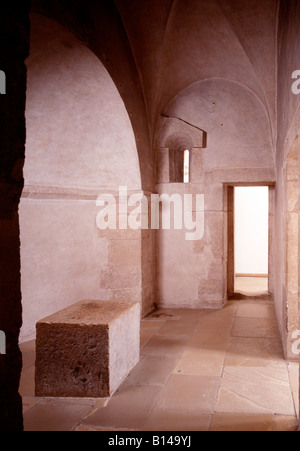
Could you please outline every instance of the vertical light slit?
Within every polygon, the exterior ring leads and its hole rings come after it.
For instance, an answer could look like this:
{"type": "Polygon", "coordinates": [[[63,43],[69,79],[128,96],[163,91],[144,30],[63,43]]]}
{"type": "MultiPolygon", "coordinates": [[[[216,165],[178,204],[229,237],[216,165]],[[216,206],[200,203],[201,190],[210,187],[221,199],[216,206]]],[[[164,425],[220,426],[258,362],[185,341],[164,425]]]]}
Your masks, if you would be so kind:
{"type": "Polygon", "coordinates": [[[185,150],[184,153],[184,183],[189,183],[190,175],[190,154],[189,150],[185,150]]]}

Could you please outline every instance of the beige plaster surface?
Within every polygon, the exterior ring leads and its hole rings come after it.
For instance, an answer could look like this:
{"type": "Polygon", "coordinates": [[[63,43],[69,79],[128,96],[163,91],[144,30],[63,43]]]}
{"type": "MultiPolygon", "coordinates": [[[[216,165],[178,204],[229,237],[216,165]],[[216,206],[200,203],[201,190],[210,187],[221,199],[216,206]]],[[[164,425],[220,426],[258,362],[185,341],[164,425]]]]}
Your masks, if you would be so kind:
{"type": "Polygon", "coordinates": [[[98,188],[115,188],[122,185],[137,189],[141,188],[139,165],[134,136],[128,114],[117,90],[107,71],[97,57],[71,33],[54,21],[39,15],[31,14],[31,51],[27,63],[28,77],[26,115],[27,130],[26,149],[26,161],[24,171],[26,184],[40,186],[98,188]]]}

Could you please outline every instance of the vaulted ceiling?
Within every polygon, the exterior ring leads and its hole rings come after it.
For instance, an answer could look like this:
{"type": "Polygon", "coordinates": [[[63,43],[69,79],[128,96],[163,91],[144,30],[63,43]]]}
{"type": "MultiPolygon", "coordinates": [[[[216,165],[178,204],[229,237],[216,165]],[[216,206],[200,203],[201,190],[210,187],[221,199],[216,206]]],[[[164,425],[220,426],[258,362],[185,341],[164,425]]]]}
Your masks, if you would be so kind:
{"type": "Polygon", "coordinates": [[[242,132],[248,127],[247,142],[238,140],[237,147],[257,145],[258,149],[267,148],[268,158],[273,159],[276,139],[276,85],[278,0],[156,0],[33,0],[33,10],[53,18],[70,29],[93,50],[107,68],[123,99],[132,122],[138,149],[146,155],[141,164],[148,168],[152,165],[151,154],[160,120],[162,114],[171,115],[213,133],[217,123],[221,122],[223,135],[242,132]],[[241,122],[233,124],[236,117],[241,122]],[[226,128],[226,119],[230,119],[226,128]]]}

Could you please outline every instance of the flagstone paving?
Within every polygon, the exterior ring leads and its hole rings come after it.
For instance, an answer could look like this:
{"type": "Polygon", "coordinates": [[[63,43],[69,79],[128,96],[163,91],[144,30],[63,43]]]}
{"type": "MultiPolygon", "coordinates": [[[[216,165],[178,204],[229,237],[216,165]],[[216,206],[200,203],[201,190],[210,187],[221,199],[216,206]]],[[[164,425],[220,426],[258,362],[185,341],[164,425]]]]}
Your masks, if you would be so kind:
{"type": "Polygon", "coordinates": [[[23,368],[20,391],[23,398],[25,431],[241,431],[296,431],[298,427],[299,397],[299,376],[298,363],[285,361],[271,301],[231,301],[223,311],[179,310],[159,310],[141,322],[141,360],[110,399],[35,398],[34,393],[34,382],[35,342],[22,344],[23,368]]]}

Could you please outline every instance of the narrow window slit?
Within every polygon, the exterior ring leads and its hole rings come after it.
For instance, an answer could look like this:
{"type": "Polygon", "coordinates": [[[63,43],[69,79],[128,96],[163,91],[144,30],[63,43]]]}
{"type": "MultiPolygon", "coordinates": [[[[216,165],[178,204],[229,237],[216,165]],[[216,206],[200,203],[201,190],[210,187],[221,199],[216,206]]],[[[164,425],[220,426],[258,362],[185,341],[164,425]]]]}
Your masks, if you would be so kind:
{"type": "Polygon", "coordinates": [[[184,152],[184,172],[184,183],[189,183],[190,179],[190,151],[186,149],[184,152]]]}

